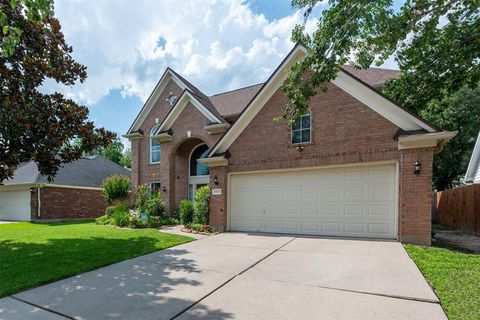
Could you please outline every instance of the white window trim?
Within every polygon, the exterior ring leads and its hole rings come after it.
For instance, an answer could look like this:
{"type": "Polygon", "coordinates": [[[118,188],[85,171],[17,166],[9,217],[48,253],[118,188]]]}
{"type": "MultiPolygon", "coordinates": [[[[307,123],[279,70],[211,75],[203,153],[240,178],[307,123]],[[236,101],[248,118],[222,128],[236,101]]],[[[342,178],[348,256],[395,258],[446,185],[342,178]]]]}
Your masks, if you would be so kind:
{"type": "Polygon", "coordinates": [[[153,191],[152,184],[158,183],[159,185],[160,183],[160,189],[161,187],[161,181],[155,180],[157,181],[150,181],[149,184],[150,189],[151,193],[153,191]]]}
{"type": "Polygon", "coordinates": [[[158,161],[153,161],[152,158],[153,149],[154,133],[158,129],[159,125],[157,124],[153,126],[150,132],[149,141],[149,156],[150,164],[157,164],[161,163],[161,146],[159,142],[158,144],[158,151],[160,154],[160,160],[158,161]]]}
{"type": "Polygon", "coordinates": [[[207,147],[209,146],[205,143],[201,143],[197,145],[191,150],[191,151],[188,158],[188,174],[189,182],[193,177],[194,181],[196,177],[201,177],[206,178],[204,177],[209,177],[209,175],[193,176],[192,178],[191,173],[191,158],[195,150],[201,146],[206,145],[207,147]]]}
{"type": "MultiPolygon", "coordinates": [[[[313,129],[312,126],[313,120],[312,122],[313,117],[312,112],[309,108],[308,113],[310,116],[310,133],[308,142],[303,142],[293,143],[293,130],[294,132],[293,126],[290,126],[290,130],[291,134],[290,139],[290,143],[293,145],[297,145],[308,144],[312,143],[312,133],[313,129]]],[[[308,114],[305,114],[300,117],[303,117],[307,115],[308,114]]],[[[301,131],[304,129],[298,129],[301,131]]]]}

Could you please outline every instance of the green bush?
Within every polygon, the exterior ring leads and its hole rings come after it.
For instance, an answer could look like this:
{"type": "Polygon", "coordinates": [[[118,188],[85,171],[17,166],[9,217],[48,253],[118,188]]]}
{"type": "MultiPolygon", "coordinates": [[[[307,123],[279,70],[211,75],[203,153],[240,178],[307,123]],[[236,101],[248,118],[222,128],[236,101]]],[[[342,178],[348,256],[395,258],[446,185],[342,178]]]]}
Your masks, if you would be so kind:
{"type": "Polygon", "coordinates": [[[121,227],[126,227],[129,225],[130,219],[128,212],[124,212],[118,211],[120,212],[114,212],[111,217],[111,223],[114,225],[121,227]]]}
{"type": "Polygon", "coordinates": [[[102,185],[103,191],[104,196],[107,203],[113,203],[116,201],[121,201],[127,199],[131,185],[130,177],[119,175],[112,175],[104,180],[102,185]]]}
{"type": "Polygon", "coordinates": [[[156,216],[150,216],[149,214],[147,221],[147,226],[150,228],[157,228],[161,226],[162,224],[162,219],[160,217],[156,216]]]}
{"type": "Polygon", "coordinates": [[[160,191],[150,196],[146,202],[146,211],[149,216],[158,217],[161,219],[165,219],[165,208],[160,191]]]}
{"type": "Polygon", "coordinates": [[[180,224],[180,221],[178,219],[171,217],[167,217],[161,220],[161,222],[162,225],[176,225],[180,224]]]}
{"type": "Polygon", "coordinates": [[[95,223],[99,225],[105,225],[110,224],[110,217],[106,214],[104,215],[103,215],[95,219],[95,223]]]}
{"type": "Polygon", "coordinates": [[[203,225],[208,224],[209,216],[210,189],[208,185],[200,188],[196,190],[195,195],[194,207],[193,224],[201,224],[203,225]]]}
{"type": "Polygon", "coordinates": [[[135,206],[138,211],[142,212],[146,212],[147,210],[147,202],[151,195],[150,189],[145,185],[142,185],[137,188],[135,206]]]}
{"type": "Polygon", "coordinates": [[[214,232],[213,227],[212,229],[209,225],[199,224],[192,223],[192,224],[185,225],[186,228],[192,230],[192,231],[201,232],[210,233],[214,232]]]}
{"type": "Polygon", "coordinates": [[[146,223],[142,220],[136,215],[131,215],[130,217],[129,226],[132,228],[142,228],[146,227],[146,223]]]}
{"type": "Polygon", "coordinates": [[[180,222],[185,225],[192,223],[193,219],[194,210],[193,203],[190,199],[185,199],[180,202],[178,212],[180,218],[180,222]]]}

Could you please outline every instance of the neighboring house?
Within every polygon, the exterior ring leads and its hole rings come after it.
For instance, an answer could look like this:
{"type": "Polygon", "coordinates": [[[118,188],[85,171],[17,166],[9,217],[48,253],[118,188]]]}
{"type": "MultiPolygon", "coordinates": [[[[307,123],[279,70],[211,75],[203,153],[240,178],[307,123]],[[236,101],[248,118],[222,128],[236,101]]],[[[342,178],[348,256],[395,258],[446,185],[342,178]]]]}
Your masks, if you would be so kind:
{"type": "Polygon", "coordinates": [[[219,230],[226,230],[397,239],[406,242],[430,244],[432,167],[433,155],[456,134],[439,130],[431,124],[397,105],[376,90],[389,79],[398,75],[397,71],[374,69],[358,71],[346,66],[329,85],[329,91],[312,98],[309,113],[305,115],[292,128],[285,122],[272,122],[273,118],[280,115],[287,100],[280,89],[290,66],[304,57],[306,48],[297,44],[265,83],[218,94],[213,96],[207,96],[170,68],[166,70],[126,135],[132,141],[132,180],[135,185],[146,184],[161,191],[168,211],[173,214],[182,199],[192,198],[196,189],[203,185],[210,185],[212,192],[210,203],[210,224],[219,230]],[[414,173],[417,160],[422,164],[419,174],[414,173]]]}
{"type": "Polygon", "coordinates": [[[105,213],[106,206],[101,187],[103,179],[115,174],[130,176],[130,170],[122,167],[115,163],[101,156],[89,156],[63,165],[55,176],[53,181],[49,182],[46,176],[40,175],[37,165],[32,161],[22,164],[15,170],[13,179],[5,180],[0,187],[0,219],[7,220],[21,220],[26,221],[48,219],[73,219],[97,217],[105,213]]]}
{"type": "Polygon", "coordinates": [[[469,163],[466,174],[464,179],[464,183],[480,183],[480,131],[476,141],[469,163]]]}

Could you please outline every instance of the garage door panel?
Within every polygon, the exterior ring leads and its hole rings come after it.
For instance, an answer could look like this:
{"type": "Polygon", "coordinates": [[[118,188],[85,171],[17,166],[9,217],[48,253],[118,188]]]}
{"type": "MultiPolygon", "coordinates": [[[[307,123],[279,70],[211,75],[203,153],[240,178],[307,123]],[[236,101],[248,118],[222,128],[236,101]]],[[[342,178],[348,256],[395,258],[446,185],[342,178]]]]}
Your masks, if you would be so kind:
{"type": "Polygon", "coordinates": [[[25,191],[0,191],[0,219],[7,220],[12,220],[27,221],[31,220],[31,216],[30,201],[31,194],[29,190],[25,191]]]}
{"type": "Polygon", "coordinates": [[[344,212],[345,216],[365,216],[366,214],[366,206],[361,203],[354,203],[352,204],[345,204],[344,208],[344,212]]]}
{"type": "Polygon", "coordinates": [[[332,169],[303,170],[284,172],[248,174],[233,174],[230,179],[230,225],[232,230],[245,231],[256,231],[318,235],[395,238],[396,222],[395,165],[361,166],[332,169]]]}

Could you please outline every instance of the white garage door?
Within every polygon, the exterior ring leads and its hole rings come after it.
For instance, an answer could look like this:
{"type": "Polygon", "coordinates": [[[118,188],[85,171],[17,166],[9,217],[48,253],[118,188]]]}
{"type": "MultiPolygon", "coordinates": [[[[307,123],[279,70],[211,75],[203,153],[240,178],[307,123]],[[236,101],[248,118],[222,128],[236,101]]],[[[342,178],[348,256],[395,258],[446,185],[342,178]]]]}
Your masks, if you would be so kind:
{"type": "Polygon", "coordinates": [[[30,191],[0,191],[0,219],[5,220],[31,220],[30,203],[30,191]]]}
{"type": "Polygon", "coordinates": [[[396,166],[392,165],[359,166],[330,169],[302,170],[266,173],[234,174],[230,175],[230,230],[302,234],[381,238],[396,238],[396,166]]]}

